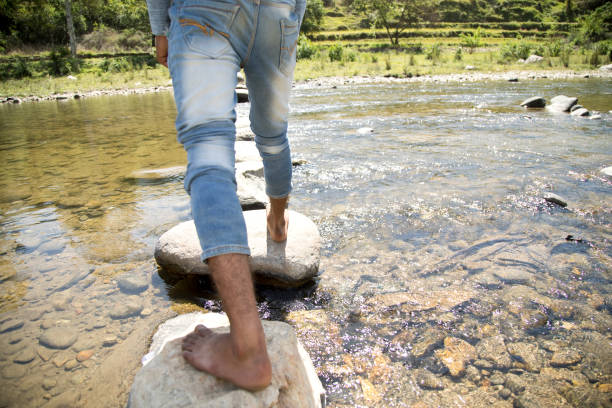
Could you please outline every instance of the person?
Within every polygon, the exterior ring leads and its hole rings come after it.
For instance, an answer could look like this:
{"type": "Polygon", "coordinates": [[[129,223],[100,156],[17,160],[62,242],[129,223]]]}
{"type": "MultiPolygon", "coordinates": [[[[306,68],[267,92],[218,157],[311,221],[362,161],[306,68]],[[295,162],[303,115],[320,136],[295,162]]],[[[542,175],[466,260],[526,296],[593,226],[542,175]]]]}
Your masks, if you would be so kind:
{"type": "Polygon", "coordinates": [[[271,366],[256,302],[248,261],[249,251],[246,227],[236,190],[235,167],[235,114],[237,74],[240,69],[244,69],[251,104],[249,117],[256,144],[263,161],[266,192],[270,200],[267,217],[267,225],[270,239],[280,242],[286,240],[288,224],[285,211],[291,187],[292,166],[287,131],[290,92],[296,60],[296,45],[306,5],[304,0],[147,0],[150,21],[155,40],[157,61],[170,68],[177,110],[176,127],[179,141],[186,149],[188,162],[184,185],[191,198],[192,213],[202,250],[202,260],[208,263],[210,273],[230,322],[230,333],[217,335],[201,324],[182,340],[183,357],[195,368],[229,381],[239,387],[253,391],[265,388],[271,381],[271,366]]]}

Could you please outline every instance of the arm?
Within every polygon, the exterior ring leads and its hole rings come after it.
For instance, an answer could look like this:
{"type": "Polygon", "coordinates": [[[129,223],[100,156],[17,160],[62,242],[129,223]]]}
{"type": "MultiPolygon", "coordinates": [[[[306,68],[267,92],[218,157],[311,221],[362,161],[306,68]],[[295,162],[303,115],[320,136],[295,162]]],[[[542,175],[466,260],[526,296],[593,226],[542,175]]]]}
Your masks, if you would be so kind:
{"type": "Polygon", "coordinates": [[[158,62],[167,67],[168,43],[166,36],[168,32],[170,23],[168,12],[170,6],[171,0],[146,0],[147,4],[150,22],[152,31],[155,36],[156,54],[156,58],[158,62]]]}

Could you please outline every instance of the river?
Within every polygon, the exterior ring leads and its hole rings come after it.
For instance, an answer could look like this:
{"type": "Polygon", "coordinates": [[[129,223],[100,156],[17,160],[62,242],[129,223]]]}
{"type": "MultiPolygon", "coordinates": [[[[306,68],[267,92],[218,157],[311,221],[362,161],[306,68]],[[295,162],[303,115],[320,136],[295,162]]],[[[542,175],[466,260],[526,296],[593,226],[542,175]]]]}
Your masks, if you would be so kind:
{"type": "MultiPolygon", "coordinates": [[[[297,85],[293,91],[290,136],[293,156],[305,163],[295,169],[291,208],[312,218],[322,234],[320,279],[299,289],[257,288],[261,317],[289,321],[310,354],[327,393],[329,407],[524,406],[609,406],[612,387],[612,244],[612,180],[600,171],[612,164],[612,80],[594,78],[559,81],[406,82],[398,81],[297,85]],[[549,99],[560,94],[577,97],[583,106],[602,115],[595,120],[520,108],[521,101],[537,94],[549,99]],[[546,193],[555,193],[568,203],[566,208],[543,200],[546,193]]],[[[0,385],[0,407],[57,406],[67,401],[74,406],[108,406],[125,401],[129,383],[117,388],[113,396],[96,393],[121,373],[119,361],[127,357],[140,335],[170,312],[220,308],[204,281],[161,279],[152,255],[157,238],[176,223],[190,219],[189,204],[180,176],[148,182],[130,177],[136,171],[185,165],[185,154],[176,141],[173,123],[175,110],[171,92],[93,98],[0,106],[0,385]],[[134,276],[142,287],[128,290],[120,283],[134,276]]],[[[249,104],[238,105],[238,116],[246,116],[249,104]]]]}

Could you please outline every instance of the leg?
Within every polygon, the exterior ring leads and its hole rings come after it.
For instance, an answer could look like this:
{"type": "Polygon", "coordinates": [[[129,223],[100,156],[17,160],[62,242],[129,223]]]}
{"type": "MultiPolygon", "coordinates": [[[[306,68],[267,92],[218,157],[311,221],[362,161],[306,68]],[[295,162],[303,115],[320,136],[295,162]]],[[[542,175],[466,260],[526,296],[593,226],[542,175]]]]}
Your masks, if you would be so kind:
{"type": "Polygon", "coordinates": [[[231,382],[239,387],[254,391],[265,388],[271,382],[271,365],[267,354],[265,340],[260,320],[258,316],[247,256],[240,254],[227,254],[209,258],[209,265],[213,279],[217,287],[230,322],[230,334],[216,334],[202,326],[198,326],[194,332],[184,338],[182,347],[184,358],[196,368],[231,382]]]}
{"type": "Polygon", "coordinates": [[[194,367],[231,382],[240,387],[251,390],[264,389],[271,381],[271,368],[267,353],[264,335],[258,315],[247,257],[249,253],[245,223],[237,196],[234,173],[235,99],[236,72],[239,68],[240,59],[223,35],[202,31],[210,16],[202,7],[190,8],[188,17],[179,15],[182,9],[175,3],[171,10],[172,26],[169,38],[169,67],[172,75],[178,114],[176,124],[179,140],[187,151],[188,165],[184,186],[191,196],[192,212],[202,250],[202,258],[208,260],[212,278],[216,285],[230,321],[230,334],[217,335],[201,326],[183,340],[184,358],[194,367]],[[187,21],[185,26],[177,21],[187,21]],[[191,21],[199,22],[196,26],[191,21]]]}
{"type": "Polygon", "coordinates": [[[250,116],[252,129],[256,136],[255,140],[264,164],[264,175],[266,183],[266,192],[270,198],[270,205],[268,211],[267,224],[271,239],[278,242],[286,241],[287,235],[288,221],[285,210],[291,188],[292,168],[290,150],[287,135],[287,125],[289,110],[289,99],[295,63],[295,46],[297,42],[299,22],[301,18],[301,10],[298,16],[291,6],[278,4],[272,6],[261,4],[259,29],[255,38],[253,50],[245,67],[245,71],[251,104],[250,116]]]}

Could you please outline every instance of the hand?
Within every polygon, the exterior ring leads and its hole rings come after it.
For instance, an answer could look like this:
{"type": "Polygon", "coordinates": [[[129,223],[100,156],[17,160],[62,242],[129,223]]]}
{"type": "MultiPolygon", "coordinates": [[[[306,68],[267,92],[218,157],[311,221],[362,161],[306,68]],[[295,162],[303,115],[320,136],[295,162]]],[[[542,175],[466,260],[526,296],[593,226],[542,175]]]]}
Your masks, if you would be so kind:
{"type": "Polygon", "coordinates": [[[167,61],[168,55],[168,41],[166,36],[155,36],[156,59],[159,63],[167,67],[168,67],[167,61]]]}

